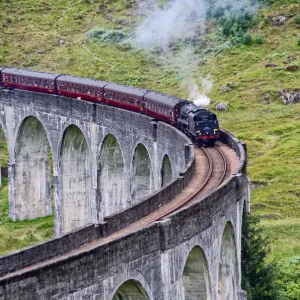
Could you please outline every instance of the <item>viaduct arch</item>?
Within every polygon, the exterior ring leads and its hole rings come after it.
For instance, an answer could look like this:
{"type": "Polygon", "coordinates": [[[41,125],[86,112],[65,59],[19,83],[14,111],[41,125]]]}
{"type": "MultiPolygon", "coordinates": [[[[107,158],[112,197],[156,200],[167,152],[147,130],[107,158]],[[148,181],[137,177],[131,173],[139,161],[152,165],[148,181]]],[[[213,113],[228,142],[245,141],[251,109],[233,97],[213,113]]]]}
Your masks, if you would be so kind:
{"type": "Polygon", "coordinates": [[[246,166],[246,154],[242,144],[228,133],[222,132],[222,140],[236,152],[239,158],[239,165],[235,173],[223,184],[212,193],[199,201],[185,207],[163,219],[135,232],[121,236],[113,241],[109,237],[131,222],[138,220],[150,206],[158,205],[161,195],[171,196],[174,189],[179,193],[183,183],[192,176],[194,159],[193,148],[186,137],[173,128],[160,122],[154,126],[149,118],[139,114],[125,113],[115,108],[63,98],[20,91],[2,91],[0,93],[0,121],[6,134],[9,152],[9,184],[12,207],[10,212],[12,217],[17,219],[15,183],[17,179],[17,165],[29,150],[19,133],[30,120],[34,128],[39,128],[43,143],[36,143],[32,152],[42,146],[44,157],[36,162],[30,162],[30,166],[50,164],[46,153],[52,153],[55,218],[57,238],[4,257],[0,257],[0,300],[15,299],[66,299],[97,299],[101,300],[138,299],[162,300],[167,299],[245,299],[241,289],[240,253],[241,225],[243,209],[249,200],[246,166]],[[139,198],[138,186],[149,183],[149,192],[165,187],[147,198],[139,198]],[[75,224],[62,218],[64,210],[74,205],[78,213],[69,214],[70,218],[77,218],[75,224]],[[126,200],[119,202],[109,201],[110,195],[125,195],[126,200]],[[125,178],[123,186],[116,188],[114,179],[125,178]],[[150,182],[144,180],[139,168],[145,170],[150,182]],[[95,246],[79,248],[90,241],[95,246]],[[111,172],[115,174],[113,179],[108,176],[111,172]],[[133,181],[134,174],[141,175],[133,181]],[[82,198],[90,199],[83,204],[82,198]],[[85,226],[69,232],[78,226],[85,226]],[[108,178],[100,178],[104,173],[108,178]],[[133,123],[140,124],[137,129],[133,123]],[[126,132],[123,124],[128,125],[126,132]],[[21,153],[16,155],[15,148],[21,153]],[[170,184],[164,184],[171,179],[170,184]]]}

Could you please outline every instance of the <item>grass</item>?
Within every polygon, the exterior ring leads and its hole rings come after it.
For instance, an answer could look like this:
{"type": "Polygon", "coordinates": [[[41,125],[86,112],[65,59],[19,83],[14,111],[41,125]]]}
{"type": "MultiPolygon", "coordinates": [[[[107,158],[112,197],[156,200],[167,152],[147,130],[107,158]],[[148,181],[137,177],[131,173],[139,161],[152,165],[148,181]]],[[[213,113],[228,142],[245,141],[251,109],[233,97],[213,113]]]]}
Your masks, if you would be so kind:
{"type": "Polygon", "coordinates": [[[33,220],[20,221],[14,222],[8,218],[8,212],[9,208],[8,199],[8,192],[7,179],[4,178],[2,181],[2,186],[0,189],[0,237],[1,241],[0,246],[0,251],[1,255],[33,245],[41,241],[49,239],[53,237],[54,217],[50,216],[33,220]]]}
{"type": "Polygon", "coordinates": [[[281,260],[285,260],[297,255],[299,256],[300,250],[300,219],[296,218],[285,218],[287,219],[271,220],[263,220],[262,224],[264,227],[266,233],[274,242],[272,245],[272,252],[269,258],[270,261],[274,260],[278,261],[281,260]]]}
{"type": "MultiPolygon", "coordinates": [[[[277,96],[277,92],[284,88],[291,89],[299,88],[300,69],[293,72],[285,70],[288,64],[300,64],[299,46],[300,32],[295,23],[294,17],[300,14],[300,4],[295,0],[273,1],[273,5],[259,10],[256,24],[249,31],[253,38],[261,38],[265,43],[259,44],[245,45],[228,50],[216,56],[214,48],[210,49],[204,59],[206,64],[195,67],[195,73],[204,77],[209,74],[214,81],[214,86],[210,94],[212,101],[210,106],[213,110],[216,103],[223,102],[229,103],[229,111],[217,113],[221,126],[247,143],[249,163],[248,172],[253,188],[251,194],[252,212],[262,218],[266,232],[278,240],[273,243],[271,256],[282,260],[299,255],[299,235],[299,231],[300,161],[299,121],[300,117],[300,104],[284,105],[277,96]],[[268,17],[279,14],[292,16],[285,25],[278,27],[272,25],[268,17]],[[290,63],[286,63],[289,56],[296,52],[296,59],[290,63]],[[220,92],[223,85],[231,86],[229,92],[220,92]],[[273,63],[278,66],[274,68],[266,68],[265,63],[273,63]]],[[[162,57],[149,56],[140,50],[128,49],[119,44],[107,43],[86,38],[86,33],[95,28],[105,28],[109,30],[119,30],[126,34],[139,22],[141,16],[136,16],[133,9],[135,1],[109,1],[103,2],[88,0],[69,1],[65,0],[57,0],[54,5],[44,0],[0,1],[0,65],[10,65],[95,78],[153,89],[179,96],[186,97],[186,92],[180,88],[180,75],[178,69],[166,67],[161,63],[162,57]]],[[[14,249],[51,237],[50,230],[47,226],[54,223],[51,217],[40,220],[13,223],[7,219],[7,186],[1,190],[1,214],[5,221],[0,227],[0,233],[5,245],[15,244],[14,249]],[[45,234],[37,230],[38,226],[46,226],[45,234]],[[15,226],[19,233],[12,235],[10,230],[15,226]],[[16,238],[19,242],[9,242],[16,238]]],[[[7,164],[7,152],[1,141],[0,160],[2,164],[7,164]]],[[[213,48],[216,43],[216,34],[212,31],[207,37],[213,48]]],[[[226,49],[225,41],[219,40],[220,48],[226,49]]],[[[0,254],[10,250],[9,245],[0,250],[0,254]]],[[[159,1],[163,5],[168,1],[159,1]]]]}

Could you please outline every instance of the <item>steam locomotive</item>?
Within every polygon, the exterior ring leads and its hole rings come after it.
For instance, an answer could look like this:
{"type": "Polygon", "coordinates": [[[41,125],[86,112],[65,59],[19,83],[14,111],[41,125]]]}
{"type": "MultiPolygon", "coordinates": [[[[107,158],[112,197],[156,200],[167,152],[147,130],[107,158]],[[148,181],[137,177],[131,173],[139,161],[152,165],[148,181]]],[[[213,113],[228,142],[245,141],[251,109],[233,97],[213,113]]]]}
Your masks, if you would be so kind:
{"type": "Polygon", "coordinates": [[[168,95],[149,90],[142,89],[103,81],[65,75],[40,72],[16,68],[0,68],[0,86],[7,88],[13,88],[36,92],[52,94],[75,98],[79,100],[84,100],[113,106],[144,114],[158,120],[164,121],[178,128],[190,138],[195,143],[199,146],[212,144],[219,139],[220,135],[218,121],[216,115],[207,109],[202,107],[198,107],[192,102],[168,95]]]}

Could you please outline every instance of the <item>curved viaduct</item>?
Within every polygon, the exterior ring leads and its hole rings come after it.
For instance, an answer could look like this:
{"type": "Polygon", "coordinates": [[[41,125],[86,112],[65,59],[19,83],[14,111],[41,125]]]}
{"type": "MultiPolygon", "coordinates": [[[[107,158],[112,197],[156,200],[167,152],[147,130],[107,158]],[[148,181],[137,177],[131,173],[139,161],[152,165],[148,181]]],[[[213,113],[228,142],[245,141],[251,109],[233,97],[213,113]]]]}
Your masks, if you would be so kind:
{"type": "Polygon", "coordinates": [[[193,146],[185,136],[172,127],[161,122],[154,122],[148,117],[114,108],[57,96],[21,91],[2,90],[0,102],[0,122],[6,136],[9,154],[9,181],[10,215],[13,220],[31,219],[51,214],[54,204],[55,232],[57,238],[0,258],[0,299],[53,299],[150,300],[233,299],[245,299],[241,287],[240,254],[241,226],[243,211],[249,201],[246,167],[246,155],[243,145],[228,133],[222,132],[222,141],[235,151],[239,159],[237,170],[214,191],[158,221],[130,230],[130,226],[168,202],[189,185],[195,173],[195,159],[193,146]]]}

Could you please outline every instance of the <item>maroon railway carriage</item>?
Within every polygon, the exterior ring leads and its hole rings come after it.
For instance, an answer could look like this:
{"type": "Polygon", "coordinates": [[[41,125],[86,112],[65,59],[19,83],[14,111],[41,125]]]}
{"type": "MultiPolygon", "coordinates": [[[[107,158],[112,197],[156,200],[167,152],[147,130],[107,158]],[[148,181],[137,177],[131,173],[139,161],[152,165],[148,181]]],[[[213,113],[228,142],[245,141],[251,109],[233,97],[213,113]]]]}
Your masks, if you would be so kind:
{"type": "Polygon", "coordinates": [[[56,80],[57,90],[57,94],[69,97],[101,103],[104,103],[104,93],[103,89],[108,82],[97,80],[83,78],[66,75],[60,75],[56,80]]]}
{"type": "Polygon", "coordinates": [[[104,87],[105,99],[106,104],[126,109],[137,112],[142,113],[144,112],[144,96],[148,91],[143,89],[132,87],[114,83],[110,83],[104,87]]]}
{"type": "Polygon", "coordinates": [[[21,69],[15,68],[4,68],[1,72],[1,76],[2,86],[12,88],[22,89],[37,92],[54,94],[56,93],[55,88],[55,80],[60,74],[46,73],[38,72],[21,69]]]}
{"type": "Polygon", "coordinates": [[[145,114],[158,119],[165,121],[174,125],[177,125],[177,120],[180,116],[180,110],[181,106],[189,102],[169,95],[156,92],[157,91],[151,91],[144,96],[145,106],[145,114]]]}

